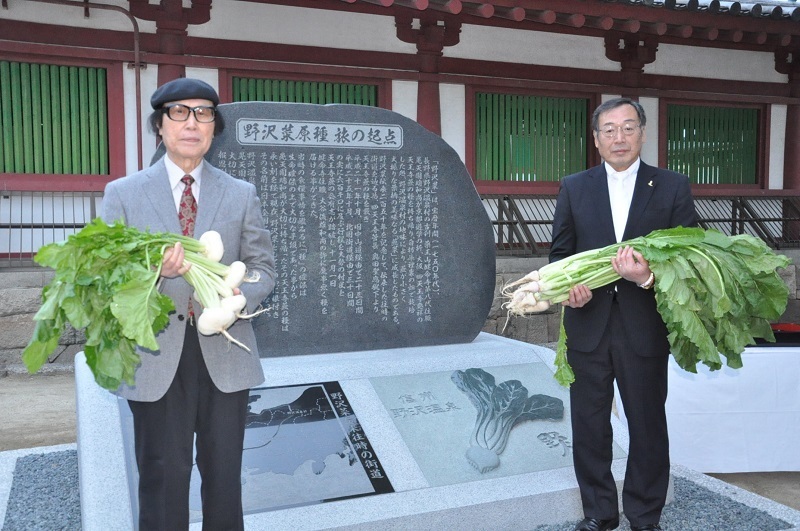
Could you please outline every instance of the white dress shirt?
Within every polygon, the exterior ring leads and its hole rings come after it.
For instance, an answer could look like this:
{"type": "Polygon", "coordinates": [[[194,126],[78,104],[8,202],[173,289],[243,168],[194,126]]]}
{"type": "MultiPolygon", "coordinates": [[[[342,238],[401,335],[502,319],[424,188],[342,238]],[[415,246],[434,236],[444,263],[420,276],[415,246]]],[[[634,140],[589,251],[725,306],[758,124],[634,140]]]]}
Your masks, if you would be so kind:
{"type": "Polygon", "coordinates": [[[634,190],[637,175],[640,164],[640,160],[638,157],[631,166],[621,172],[615,171],[608,163],[604,163],[607,174],[609,195],[615,233],[617,242],[622,242],[634,190]]]}

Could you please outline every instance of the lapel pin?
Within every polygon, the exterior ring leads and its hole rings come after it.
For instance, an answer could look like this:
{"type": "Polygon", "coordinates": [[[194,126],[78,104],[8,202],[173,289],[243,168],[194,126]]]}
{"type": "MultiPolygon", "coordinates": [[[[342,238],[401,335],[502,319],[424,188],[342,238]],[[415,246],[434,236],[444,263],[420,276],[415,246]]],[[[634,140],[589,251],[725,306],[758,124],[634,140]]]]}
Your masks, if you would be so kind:
{"type": "Polygon", "coordinates": [[[653,182],[651,179],[648,184],[648,186],[652,187],[653,186],[653,182]]]}

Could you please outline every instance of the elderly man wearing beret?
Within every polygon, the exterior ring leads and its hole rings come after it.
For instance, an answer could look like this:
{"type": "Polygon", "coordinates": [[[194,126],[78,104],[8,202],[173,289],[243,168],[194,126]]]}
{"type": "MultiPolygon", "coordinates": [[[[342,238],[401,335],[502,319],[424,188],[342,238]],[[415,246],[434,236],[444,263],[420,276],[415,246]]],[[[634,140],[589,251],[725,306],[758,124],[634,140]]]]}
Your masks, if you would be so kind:
{"type": "MultiPolygon", "coordinates": [[[[172,531],[189,528],[189,487],[195,451],[200,477],[204,530],[242,530],[241,467],[244,432],[250,388],[264,381],[253,329],[248,320],[239,320],[228,331],[251,352],[229,343],[224,337],[198,335],[193,314],[201,309],[197,302],[192,303],[192,289],[182,276],[188,269],[182,248],[178,244],[164,253],[160,289],[176,303],[167,328],[158,335],[159,351],[140,351],[141,361],[132,387],[122,384],[116,393],[127,399],[133,416],[136,461],[139,475],[139,529],[172,531]]],[[[149,125],[161,138],[167,154],[148,168],[107,184],[100,215],[107,222],[119,221],[140,229],[198,235],[210,229],[219,232],[225,245],[223,263],[242,260],[250,271],[260,273],[260,282],[243,284],[241,290],[248,300],[248,312],[252,312],[274,289],[275,269],[271,238],[263,223],[259,200],[254,186],[218,170],[204,160],[214,136],[224,129],[224,120],[217,107],[220,98],[212,87],[201,80],[182,78],[164,84],[152,94],[149,125]]]]}

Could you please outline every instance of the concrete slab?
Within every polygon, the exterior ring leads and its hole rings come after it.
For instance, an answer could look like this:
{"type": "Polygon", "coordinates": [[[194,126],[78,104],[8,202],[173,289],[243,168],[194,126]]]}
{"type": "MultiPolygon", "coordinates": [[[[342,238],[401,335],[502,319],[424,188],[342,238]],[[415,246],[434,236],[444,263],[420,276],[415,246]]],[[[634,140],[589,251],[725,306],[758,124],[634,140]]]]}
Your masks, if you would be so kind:
{"type": "MultiPolygon", "coordinates": [[[[553,469],[513,473],[515,451],[511,442],[500,456],[502,472],[483,474],[476,471],[449,484],[432,484],[430,469],[420,465],[411,447],[408,433],[398,430],[392,405],[375,391],[375,379],[444,373],[478,367],[501,375],[523,365],[546,366],[551,375],[554,351],[482,332],[474,342],[465,344],[262,359],[267,381],[264,386],[275,387],[338,381],[396,492],[249,514],[244,519],[248,530],[271,529],[328,529],[337,528],[436,529],[458,520],[468,521],[473,528],[526,528],[583,517],[570,457],[553,469]]],[[[133,529],[133,515],[122,432],[118,399],[98,387],[81,356],[76,362],[78,442],[83,530],[133,529]]],[[[627,431],[615,416],[611,418],[619,451],[613,466],[615,477],[624,477],[627,431]]],[[[531,395],[539,391],[534,388],[548,387],[547,395],[562,393],[567,407],[566,390],[551,387],[551,376],[545,383],[525,383],[531,395]]],[[[558,431],[570,438],[568,409],[558,431]]],[[[513,444],[542,444],[534,438],[521,439],[521,430],[513,444]]],[[[467,427],[462,446],[466,450],[471,426],[467,427]]],[[[458,402],[457,389],[447,399],[458,402]]],[[[463,461],[463,453],[458,453],[456,461],[463,461]]],[[[500,376],[498,384],[508,377],[500,376]]]]}

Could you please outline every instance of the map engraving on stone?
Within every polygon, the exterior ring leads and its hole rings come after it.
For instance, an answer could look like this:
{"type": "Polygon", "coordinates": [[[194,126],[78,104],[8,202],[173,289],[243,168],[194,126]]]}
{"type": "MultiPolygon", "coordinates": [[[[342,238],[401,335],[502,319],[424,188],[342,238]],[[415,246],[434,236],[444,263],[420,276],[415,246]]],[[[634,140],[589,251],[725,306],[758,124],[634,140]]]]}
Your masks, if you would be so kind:
{"type": "MultiPolygon", "coordinates": [[[[322,503],[340,499],[394,492],[391,483],[338,382],[326,382],[313,384],[270,388],[254,388],[250,390],[250,400],[246,424],[242,466],[242,501],[245,514],[264,512],[283,508],[322,503]]],[[[119,403],[132,506],[136,513],[138,480],[133,445],[132,417],[126,401],[120,399],[119,403]]],[[[190,490],[190,512],[192,521],[201,521],[200,475],[195,465],[192,471],[190,490]]]]}

